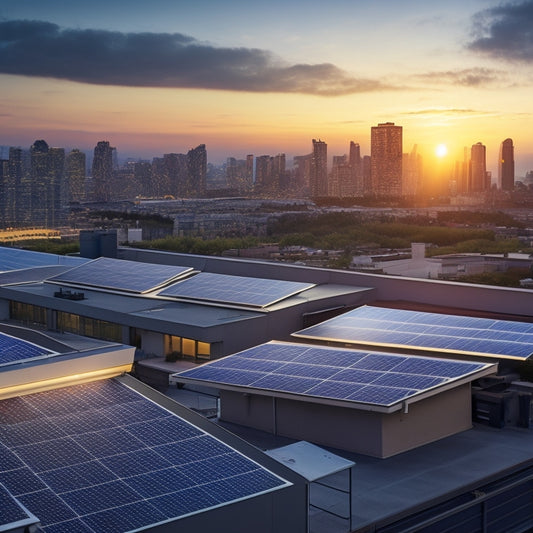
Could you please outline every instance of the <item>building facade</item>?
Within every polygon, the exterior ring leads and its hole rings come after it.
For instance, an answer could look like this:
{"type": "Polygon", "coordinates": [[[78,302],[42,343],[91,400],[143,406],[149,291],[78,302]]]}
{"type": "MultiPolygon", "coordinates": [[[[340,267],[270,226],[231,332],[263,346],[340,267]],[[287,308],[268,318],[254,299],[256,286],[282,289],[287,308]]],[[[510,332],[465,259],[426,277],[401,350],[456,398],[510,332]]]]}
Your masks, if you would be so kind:
{"type": "Polygon", "coordinates": [[[486,154],[486,146],[479,142],[471,146],[470,168],[469,192],[481,192],[487,190],[486,154]]]}
{"type": "Polygon", "coordinates": [[[502,142],[500,149],[500,153],[498,169],[499,170],[498,179],[498,184],[501,189],[506,191],[510,191],[514,189],[515,172],[514,157],[514,147],[512,139],[508,138],[502,142]]]}
{"type": "Polygon", "coordinates": [[[310,193],[311,197],[322,197],[327,196],[328,192],[327,156],[327,144],[320,140],[312,139],[313,147],[310,180],[309,179],[310,193]]]}
{"type": "Polygon", "coordinates": [[[94,200],[98,202],[106,202],[110,200],[111,193],[111,189],[110,185],[113,177],[113,149],[108,141],[99,141],[94,150],[94,156],[92,164],[92,175],[94,186],[94,200]]]}
{"type": "Polygon", "coordinates": [[[403,128],[392,123],[387,122],[371,128],[371,170],[372,194],[383,197],[388,196],[397,197],[402,195],[403,191],[402,183],[403,135],[403,128]]]}

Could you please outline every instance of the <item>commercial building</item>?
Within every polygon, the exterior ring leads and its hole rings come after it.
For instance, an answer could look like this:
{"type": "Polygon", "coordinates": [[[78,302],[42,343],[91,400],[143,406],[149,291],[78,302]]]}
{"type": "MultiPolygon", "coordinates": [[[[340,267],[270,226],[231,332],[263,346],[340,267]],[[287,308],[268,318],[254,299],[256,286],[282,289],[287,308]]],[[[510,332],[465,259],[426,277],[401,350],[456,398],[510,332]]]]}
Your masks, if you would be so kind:
{"type": "MultiPolygon", "coordinates": [[[[530,352],[516,352],[520,343],[531,349],[530,330],[503,331],[493,326],[502,322],[516,328],[533,327],[532,291],[293,266],[273,263],[119,248],[116,258],[63,258],[9,249],[0,249],[0,311],[2,320],[12,326],[30,325],[51,337],[71,332],[105,339],[108,346],[133,345],[137,376],[145,363],[159,361],[168,353],[179,360],[164,372],[175,373],[183,359],[194,364],[183,393],[187,393],[195,380],[195,388],[220,390],[220,417],[217,428],[129,377],[108,377],[111,388],[141,395],[170,411],[223,442],[267,471],[280,484],[211,506],[209,498],[189,515],[177,512],[164,523],[134,524],[161,532],[183,524],[183,531],[208,529],[215,523],[223,530],[241,531],[228,525],[242,515],[244,531],[300,531],[306,519],[305,482],[297,475],[263,459],[261,450],[278,446],[245,445],[221,427],[254,439],[253,432],[294,441],[302,439],[340,451],[347,442],[343,455],[355,464],[353,472],[352,531],[442,531],[464,522],[464,531],[526,531],[533,521],[530,497],[533,474],[533,437],[531,431],[531,388],[527,381],[518,381],[519,371],[528,365],[530,352]],[[316,330],[345,320],[354,321],[347,332],[316,330]],[[473,347],[473,336],[464,333],[475,328],[491,348],[473,347]],[[373,318],[359,314],[370,309],[389,312],[370,328],[373,318]],[[425,323],[420,314],[436,316],[441,320],[456,319],[456,324],[425,323]],[[418,318],[397,320],[396,312],[415,312],[418,318]],[[462,345],[436,345],[437,339],[467,343],[462,345]],[[471,325],[480,319],[490,319],[491,327],[471,325]],[[499,339],[487,338],[487,331],[498,331],[499,339]],[[380,382],[361,384],[363,378],[380,382]]],[[[346,520],[335,520],[316,532],[346,530],[346,520]]],[[[77,500],[78,518],[108,509],[82,508],[77,500]]],[[[39,515],[24,503],[32,501],[32,496],[20,497],[30,520],[39,515]]],[[[73,501],[79,488],[64,490],[66,500],[73,501]]],[[[162,508],[176,510],[175,498],[169,497],[162,508]]],[[[74,392],[72,405],[82,401],[83,393],[74,392]]],[[[93,483],[83,495],[97,493],[93,483]]],[[[118,454],[137,458],[134,450],[118,454]]],[[[30,364],[44,366],[44,357],[30,364]]],[[[42,429],[32,425],[32,435],[42,429]]]]}
{"type": "Polygon", "coordinates": [[[311,197],[324,197],[328,195],[328,180],[327,157],[327,144],[319,139],[319,140],[312,139],[313,148],[310,171],[311,171],[309,182],[310,193],[311,197]]]}
{"type": "Polygon", "coordinates": [[[512,139],[508,138],[503,141],[500,147],[500,154],[498,168],[498,184],[501,189],[505,191],[510,191],[514,189],[515,172],[514,157],[514,148],[512,139]]]}
{"type": "Polygon", "coordinates": [[[402,141],[403,130],[401,126],[397,126],[393,123],[387,122],[371,128],[371,171],[372,189],[371,193],[378,196],[385,196],[398,197],[403,194],[402,173],[403,149],[403,139],[402,141]]]}
{"type": "Polygon", "coordinates": [[[471,146],[470,168],[469,185],[469,192],[481,192],[487,190],[489,187],[487,182],[486,159],[486,146],[479,142],[471,146]]]}
{"type": "Polygon", "coordinates": [[[160,532],[177,531],[194,532],[210,530],[215,523],[223,531],[306,532],[305,481],[300,476],[238,438],[124,373],[131,371],[134,355],[133,347],[85,339],[70,335],[49,336],[20,328],[3,326],[0,338],[0,530],[9,532],[38,531],[49,533],[64,531],[74,532],[115,533],[136,530],[160,532]]]}

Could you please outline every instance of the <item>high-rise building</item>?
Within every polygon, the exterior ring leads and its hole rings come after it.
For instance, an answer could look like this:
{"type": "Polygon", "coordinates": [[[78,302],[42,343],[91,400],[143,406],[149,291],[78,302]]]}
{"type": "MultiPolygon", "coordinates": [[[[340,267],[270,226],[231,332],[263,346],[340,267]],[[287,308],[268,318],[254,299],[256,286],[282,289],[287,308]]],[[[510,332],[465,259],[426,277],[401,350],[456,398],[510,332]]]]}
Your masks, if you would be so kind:
{"type": "Polygon", "coordinates": [[[309,184],[311,197],[323,197],[328,195],[327,154],[327,144],[320,140],[312,139],[313,146],[311,170],[309,184]]]}
{"type": "Polygon", "coordinates": [[[61,193],[64,179],[65,157],[64,148],[50,148],[44,140],[36,140],[30,148],[31,170],[30,202],[29,206],[31,223],[35,226],[49,228],[55,227],[60,223],[61,205],[61,193]]]}
{"type": "Polygon", "coordinates": [[[187,164],[190,187],[189,194],[192,196],[201,196],[205,195],[206,191],[207,165],[207,153],[205,144],[201,144],[195,148],[188,151],[187,156],[187,164]]]}
{"type": "Polygon", "coordinates": [[[512,139],[508,138],[501,143],[498,170],[499,170],[498,177],[498,185],[503,190],[509,191],[514,189],[515,172],[514,157],[514,148],[512,139]]]}
{"type": "Polygon", "coordinates": [[[86,154],[77,149],[73,149],[67,154],[65,163],[66,179],[66,202],[82,202],[85,198],[86,159],[86,154]]]}
{"type": "MultiPolygon", "coordinates": [[[[354,195],[358,196],[363,194],[362,164],[362,161],[360,149],[360,145],[350,140],[349,154],[350,178],[351,182],[350,188],[354,190],[354,195]]],[[[350,193],[349,196],[353,196],[350,193]]]]}
{"type": "Polygon", "coordinates": [[[471,147],[469,182],[469,192],[481,192],[487,190],[486,154],[486,148],[480,141],[471,147]]]}
{"type": "Polygon", "coordinates": [[[421,182],[422,170],[422,158],[418,151],[417,145],[414,145],[410,153],[403,154],[403,182],[402,189],[403,195],[410,196],[416,196],[422,192],[421,182]]]}
{"type": "Polygon", "coordinates": [[[94,155],[92,165],[92,175],[94,191],[94,200],[98,202],[108,202],[111,198],[111,184],[113,173],[113,165],[114,149],[108,141],[99,141],[94,150],[94,155]]]}
{"type": "Polygon", "coordinates": [[[396,197],[402,195],[402,168],[403,150],[402,139],[403,131],[401,126],[397,126],[393,123],[387,122],[371,128],[371,169],[372,193],[378,196],[391,196],[396,197]]]}

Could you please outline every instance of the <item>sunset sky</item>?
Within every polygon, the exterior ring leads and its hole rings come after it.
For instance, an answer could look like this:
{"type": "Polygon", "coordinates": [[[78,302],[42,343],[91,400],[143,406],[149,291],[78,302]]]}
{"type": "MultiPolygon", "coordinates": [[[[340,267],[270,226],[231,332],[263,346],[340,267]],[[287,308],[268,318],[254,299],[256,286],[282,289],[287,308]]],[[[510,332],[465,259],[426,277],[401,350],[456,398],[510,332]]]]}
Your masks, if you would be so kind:
{"type": "Polygon", "coordinates": [[[440,161],[457,159],[463,148],[482,141],[487,147],[487,168],[496,175],[499,145],[508,136],[514,140],[517,178],[533,168],[533,1],[449,0],[437,3],[424,0],[330,0],[326,1],[275,0],[259,3],[241,0],[93,0],[89,2],[78,0],[0,0],[0,145],[29,147],[35,139],[45,139],[50,145],[91,150],[99,140],[109,140],[121,156],[149,158],[171,152],[184,152],[201,143],[206,143],[209,162],[221,163],[229,156],[242,158],[249,153],[256,155],[286,153],[288,157],[310,153],[313,137],[328,143],[328,156],[346,154],[350,140],[360,143],[363,154],[370,154],[370,127],[385,121],[403,126],[405,153],[417,144],[428,165],[435,159],[435,146],[445,143],[449,152],[440,161]]]}

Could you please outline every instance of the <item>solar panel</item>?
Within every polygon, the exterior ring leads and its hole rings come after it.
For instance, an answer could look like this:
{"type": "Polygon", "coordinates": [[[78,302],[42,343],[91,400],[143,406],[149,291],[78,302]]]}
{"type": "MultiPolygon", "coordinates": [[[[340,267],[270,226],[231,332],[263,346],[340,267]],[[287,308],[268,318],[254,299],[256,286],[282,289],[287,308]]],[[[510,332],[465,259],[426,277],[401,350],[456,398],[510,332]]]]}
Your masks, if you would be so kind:
{"type": "Polygon", "coordinates": [[[453,353],[507,358],[523,360],[533,355],[533,324],[483,318],[458,316],[365,306],[363,306],[337,317],[294,333],[293,337],[346,343],[407,348],[417,348],[423,350],[444,351],[453,353]]]}
{"type": "Polygon", "coordinates": [[[192,272],[192,268],[185,267],[145,263],[101,257],[55,276],[49,278],[48,281],[56,283],[62,283],[103,289],[123,291],[140,294],[155,290],[188,273],[192,272]]]}
{"type": "Polygon", "coordinates": [[[26,360],[55,354],[57,353],[45,348],[29,342],[9,335],[4,333],[0,333],[0,367],[26,360]]]}
{"type": "Polygon", "coordinates": [[[213,386],[250,391],[269,391],[293,394],[305,397],[326,398],[388,407],[403,400],[464,378],[472,379],[475,374],[483,370],[494,369],[494,365],[423,357],[398,355],[287,343],[270,342],[174,375],[177,381],[209,383],[213,386]],[[284,353],[288,354],[288,363],[281,364],[284,353]]]}
{"type": "Polygon", "coordinates": [[[214,437],[149,400],[115,380],[106,380],[0,401],[0,479],[26,508],[38,518],[47,533],[86,531],[90,533],[112,533],[140,529],[287,486],[287,482],[214,437]],[[99,428],[96,422],[100,417],[103,422],[99,428]]]}
{"type": "Polygon", "coordinates": [[[90,260],[81,257],[69,256],[45,253],[6,247],[0,247],[0,272],[10,271],[36,267],[59,265],[65,265],[73,267],[85,263],[90,260]]]}
{"type": "Polygon", "coordinates": [[[185,299],[199,300],[212,303],[241,305],[257,307],[264,307],[268,306],[313,287],[313,284],[261,278],[256,278],[201,272],[190,278],[176,283],[159,292],[160,296],[185,299]]]}
{"type": "Polygon", "coordinates": [[[20,505],[0,482],[0,530],[5,526],[19,522],[27,521],[30,517],[23,507],[20,505]]]}

